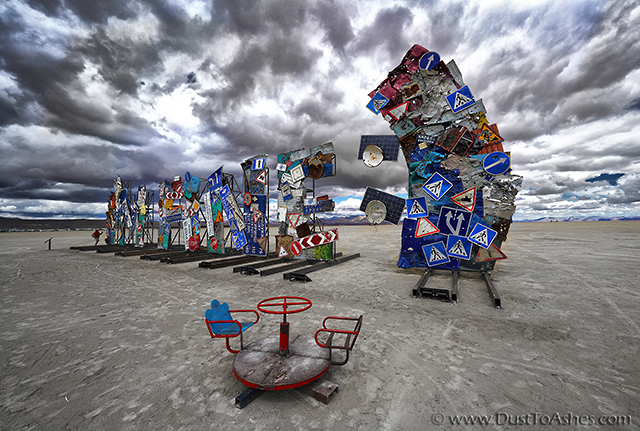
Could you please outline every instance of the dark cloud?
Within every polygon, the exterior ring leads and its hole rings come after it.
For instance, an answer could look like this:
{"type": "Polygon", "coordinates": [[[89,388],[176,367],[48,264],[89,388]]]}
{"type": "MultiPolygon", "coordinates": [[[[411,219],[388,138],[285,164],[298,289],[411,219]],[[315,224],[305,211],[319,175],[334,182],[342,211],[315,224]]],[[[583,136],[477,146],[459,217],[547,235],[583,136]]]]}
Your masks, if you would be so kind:
{"type": "Polygon", "coordinates": [[[319,20],[320,24],[325,30],[325,38],[331,45],[335,49],[340,52],[344,52],[347,45],[356,38],[345,4],[334,0],[328,1],[320,1],[315,7],[311,9],[311,13],[319,20]]]}
{"type": "Polygon", "coordinates": [[[357,33],[356,39],[350,52],[357,55],[363,55],[380,48],[385,48],[387,55],[393,58],[398,58],[397,63],[401,60],[402,56],[415,42],[410,40],[406,32],[406,27],[410,25],[413,21],[414,16],[410,9],[405,7],[397,5],[393,7],[380,10],[371,24],[365,27],[357,33]],[[399,57],[398,53],[402,53],[399,57]]]}
{"type": "Polygon", "coordinates": [[[640,202],[640,175],[636,174],[627,176],[620,180],[618,187],[614,193],[606,199],[607,202],[613,204],[628,204],[640,202]]]}
{"type": "Polygon", "coordinates": [[[66,10],[73,12],[78,18],[85,22],[94,23],[105,23],[108,18],[113,17],[125,20],[135,17],[137,3],[125,0],[111,0],[107,1],[93,0],[27,0],[27,4],[33,8],[49,16],[54,17],[60,16],[66,10]]]}
{"type": "Polygon", "coordinates": [[[124,37],[120,36],[116,39],[109,36],[104,29],[98,29],[87,38],[79,40],[70,50],[70,57],[83,62],[85,66],[89,63],[94,64],[98,69],[99,76],[112,86],[116,90],[131,95],[135,95],[139,87],[139,81],[141,76],[156,74],[162,72],[163,68],[159,47],[155,44],[147,41],[137,41],[130,37],[124,37]]]}

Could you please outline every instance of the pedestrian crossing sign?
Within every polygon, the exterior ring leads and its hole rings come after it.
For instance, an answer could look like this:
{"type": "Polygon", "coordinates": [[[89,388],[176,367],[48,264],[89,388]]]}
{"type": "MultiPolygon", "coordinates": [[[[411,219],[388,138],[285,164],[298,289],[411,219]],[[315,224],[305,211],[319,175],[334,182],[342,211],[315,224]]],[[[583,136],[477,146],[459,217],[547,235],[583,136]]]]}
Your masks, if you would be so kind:
{"type": "Polygon", "coordinates": [[[490,246],[497,235],[496,231],[485,226],[479,223],[477,223],[473,228],[470,233],[468,237],[470,241],[486,249],[490,246]]]}
{"type": "Polygon", "coordinates": [[[422,247],[426,260],[427,265],[431,267],[446,263],[450,261],[449,257],[446,251],[445,245],[443,241],[437,242],[425,245],[422,247]]]}
{"type": "Polygon", "coordinates": [[[447,239],[447,245],[446,249],[449,256],[465,260],[469,260],[471,256],[471,250],[472,244],[467,238],[463,236],[449,235],[447,239]]]}
{"type": "Polygon", "coordinates": [[[377,91],[366,107],[370,110],[376,115],[380,113],[380,109],[386,105],[388,102],[390,100],[378,92],[377,91]]]}
{"type": "Polygon", "coordinates": [[[433,199],[438,200],[445,195],[448,190],[453,186],[447,179],[437,172],[436,172],[426,181],[422,188],[425,191],[430,195],[433,199]]]}
{"type": "Polygon", "coordinates": [[[469,89],[466,85],[445,97],[453,112],[456,113],[474,104],[475,101],[469,89]]]}
{"type": "Polygon", "coordinates": [[[426,197],[419,197],[417,198],[410,198],[406,200],[406,206],[407,210],[408,218],[413,218],[428,217],[428,210],[427,206],[426,197]]]}

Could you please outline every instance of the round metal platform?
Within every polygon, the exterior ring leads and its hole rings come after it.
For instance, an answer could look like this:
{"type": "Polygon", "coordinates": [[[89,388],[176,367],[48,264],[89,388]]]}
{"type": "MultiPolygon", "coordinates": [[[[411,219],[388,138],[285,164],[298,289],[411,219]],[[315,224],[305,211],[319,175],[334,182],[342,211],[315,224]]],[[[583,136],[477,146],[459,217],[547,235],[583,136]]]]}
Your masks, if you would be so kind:
{"type": "Polygon", "coordinates": [[[280,356],[280,339],[278,335],[272,336],[250,343],[235,356],[233,367],[233,371],[236,378],[249,387],[265,390],[282,390],[295,388],[305,385],[318,379],[327,371],[331,363],[330,349],[320,347],[311,336],[292,334],[289,338],[289,354],[280,356]]]}

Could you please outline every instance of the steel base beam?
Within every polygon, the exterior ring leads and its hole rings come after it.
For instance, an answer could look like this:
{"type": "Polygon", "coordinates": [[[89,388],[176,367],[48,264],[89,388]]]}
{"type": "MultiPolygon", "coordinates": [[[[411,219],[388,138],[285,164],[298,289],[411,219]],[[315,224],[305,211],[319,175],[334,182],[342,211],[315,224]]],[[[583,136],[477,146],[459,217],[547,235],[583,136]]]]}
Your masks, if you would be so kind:
{"type": "Polygon", "coordinates": [[[255,388],[249,388],[241,394],[235,398],[235,406],[240,409],[244,408],[246,406],[265,392],[266,391],[255,388]]]}
{"type": "Polygon", "coordinates": [[[494,305],[497,309],[501,309],[501,300],[499,295],[492,280],[489,272],[481,272],[489,293],[492,298],[494,305]]]}

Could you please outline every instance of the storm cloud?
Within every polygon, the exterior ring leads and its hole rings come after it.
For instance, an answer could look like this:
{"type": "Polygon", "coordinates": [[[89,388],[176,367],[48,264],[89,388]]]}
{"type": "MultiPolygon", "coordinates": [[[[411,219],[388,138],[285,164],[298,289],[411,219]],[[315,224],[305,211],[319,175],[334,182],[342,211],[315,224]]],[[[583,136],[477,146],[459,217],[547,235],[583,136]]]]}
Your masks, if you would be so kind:
{"type": "Polygon", "coordinates": [[[273,169],[277,153],[333,142],[337,153],[337,177],[319,181],[319,190],[337,200],[337,213],[352,214],[367,185],[399,194],[406,190],[407,170],[403,162],[386,162],[372,170],[356,159],[361,135],[392,134],[386,123],[367,109],[368,95],[415,43],[437,52],[446,63],[454,58],[475,97],[483,99],[490,122],[498,124],[506,150],[511,152],[513,173],[525,176],[515,219],[578,215],[640,215],[640,108],[640,35],[640,5],[634,1],[471,1],[399,2],[316,0],[207,0],[193,1],[171,0],[6,0],[0,8],[0,217],[101,217],[106,209],[106,198],[117,175],[154,190],[159,182],[188,172],[204,178],[223,164],[227,172],[240,175],[240,161],[267,152],[273,169]],[[618,181],[606,181],[615,172],[618,181]]]}

